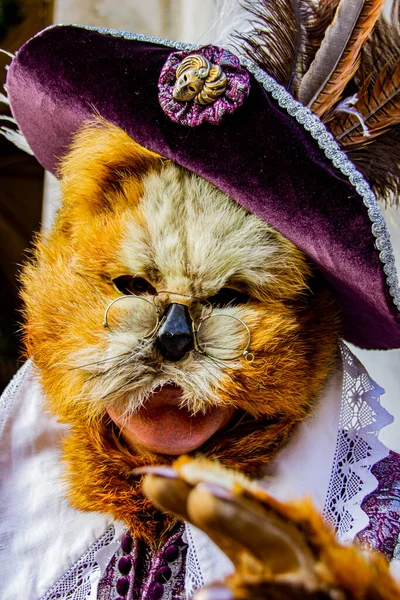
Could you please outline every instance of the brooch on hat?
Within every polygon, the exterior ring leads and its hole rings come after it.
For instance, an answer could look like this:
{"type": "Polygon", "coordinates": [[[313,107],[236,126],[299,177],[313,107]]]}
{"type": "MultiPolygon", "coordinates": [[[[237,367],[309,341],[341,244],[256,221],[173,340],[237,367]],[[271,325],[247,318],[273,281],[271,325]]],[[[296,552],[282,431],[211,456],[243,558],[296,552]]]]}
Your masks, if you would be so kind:
{"type": "Polygon", "coordinates": [[[233,112],[242,105],[249,93],[250,87],[250,76],[246,69],[242,67],[237,57],[225,49],[209,45],[192,52],[178,51],[170,54],[161,72],[158,83],[159,89],[159,101],[164,113],[177,123],[192,127],[199,125],[204,121],[215,124],[219,124],[224,116],[233,112]]]}

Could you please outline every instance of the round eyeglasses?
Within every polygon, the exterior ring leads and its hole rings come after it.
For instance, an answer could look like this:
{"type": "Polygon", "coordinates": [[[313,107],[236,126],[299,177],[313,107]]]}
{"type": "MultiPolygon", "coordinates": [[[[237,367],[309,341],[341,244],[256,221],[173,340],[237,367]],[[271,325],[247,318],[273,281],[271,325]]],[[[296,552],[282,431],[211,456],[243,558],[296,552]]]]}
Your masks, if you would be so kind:
{"type": "Polygon", "coordinates": [[[254,356],[249,350],[251,339],[249,328],[239,317],[221,312],[214,313],[212,304],[205,300],[194,297],[163,291],[155,295],[151,300],[142,296],[130,295],[120,296],[109,303],[104,314],[103,326],[113,332],[129,332],[134,334],[138,342],[153,339],[165,319],[164,314],[166,309],[171,302],[171,297],[184,300],[182,303],[187,304],[192,324],[192,329],[194,344],[194,350],[213,359],[224,361],[231,361],[244,357],[249,361],[253,360],[254,356]]]}

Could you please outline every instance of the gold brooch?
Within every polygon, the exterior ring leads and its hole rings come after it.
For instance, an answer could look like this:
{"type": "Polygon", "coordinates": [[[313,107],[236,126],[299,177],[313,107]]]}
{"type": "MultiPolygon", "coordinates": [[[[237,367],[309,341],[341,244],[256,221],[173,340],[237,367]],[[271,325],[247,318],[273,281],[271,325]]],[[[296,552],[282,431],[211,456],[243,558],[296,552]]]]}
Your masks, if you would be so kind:
{"type": "Polygon", "coordinates": [[[172,95],[175,100],[187,102],[193,100],[195,104],[202,105],[212,104],[219,97],[224,94],[227,84],[227,78],[223,72],[219,65],[214,65],[203,56],[195,54],[187,56],[178,66],[176,74],[176,81],[172,93],[172,95]]]}

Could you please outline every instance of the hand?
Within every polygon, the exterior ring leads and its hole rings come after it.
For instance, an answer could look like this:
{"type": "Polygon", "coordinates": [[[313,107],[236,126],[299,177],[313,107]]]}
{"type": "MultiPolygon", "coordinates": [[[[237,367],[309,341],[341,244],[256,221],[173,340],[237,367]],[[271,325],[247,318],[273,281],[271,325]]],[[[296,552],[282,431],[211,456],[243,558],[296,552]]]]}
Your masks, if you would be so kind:
{"type": "Polygon", "coordinates": [[[256,485],[238,473],[224,469],[220,465],[202,459],[192,460],[182,456],[171,468],[163,467],[142,468],[139,473],[148,473],[143,482],[143,492],[161,510],[170,512],[202,529],[231,559],[235,567],[235,573],[224,582],[225,586],[218,585],[205,587],[195,595],[196,600],[301,600],[351,600],[392,600],[400,598],[400,591],[390,576],[385,560],[377,554],[364,555],[356,546],[341,546],[336,540],[334,534],[307,500],[288,504],[278,502],[256,485]]]}

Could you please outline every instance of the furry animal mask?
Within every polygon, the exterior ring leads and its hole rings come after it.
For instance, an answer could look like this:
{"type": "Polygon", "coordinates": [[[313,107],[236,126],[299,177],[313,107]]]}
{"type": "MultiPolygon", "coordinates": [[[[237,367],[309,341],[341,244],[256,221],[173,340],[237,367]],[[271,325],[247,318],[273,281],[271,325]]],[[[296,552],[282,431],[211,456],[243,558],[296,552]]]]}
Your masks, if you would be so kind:
{"type": "MultiPolygon", "coordinates": [[[[383,66],[372,81],[362,79],[364,66],[371,63],[373,42],[388,27],[379,15],[383,0],[341,2],[255,3],[256,28],[243,42],[258,65],[215,46],[198,47],[122,33],[74,27],[50,28],[28,42],[15,57],[8,72],[7,88],[14,117],[41,163],[62,175],[64,202],[52,234],[37,244],[36,259],[24,272],[27,347],[40,370],[43,386],[53,410],[72,427],[65,448],[73,503],[83,509],[108,511],[151,539],[164,526],[138,492],[132,468],[162,455],[168,463],[174,453],[197,450],[255,477],[289,438],[296,424],[311,411],[335,361],[339,334],[363,347],[390,348],[400,345],[400,295],[388,233],[373,192],[327,130],[324,122],[348,150],[367,155],[399,122],[396,97],[398,63],[383,66]],[[359,139],[362,120],[375,141],[359,139]],[[270,19],[277,5],[288,18],[270,19]],[[341,36],[333,57],[328,41],[341,36]],[[341,313],[340,326],[330,285],[341,313]],[[229,348],[230,361],[220,356],[229,348]],[[276,73],[278,84],[266,72],[276,73]],[[93,124],[93,113],[102,117],[93,124]]],[[[388,177],[371,178],[378,193],[395,187],[396,159],[388,177]]]]}
{"type": "Polygon", "coordinates": [[[110,512],[150,538],[160,532],[150,506],[141,498],[132,468],[186,451],[196,450],[255,477],[288,439],[295,425],[309,413],[336,360],[339,325],[331,293],[321,283],[302,252],[264,222],[246,211],[209,183],[136,144],[122,130],[99,120],[83,128],[62,167],[63,205],[51,235],[38,242],[35,261],[26,267],[23,278],[27,320],[26,331],[27,348],[39,369],[43,387],[53,411],[72,428],[65,446],[72,502],[79,508],[110,512]],[[235,338],[237,323],[244,322],[250,333],[250,351],[254,359],[218,360],[191,347],[180,359],[169,360],[158,346],[160,330],[151,339],[141,340],[129,311],[111,330],[103,326],[105,309],[116,298],[133,293],[149,301],[162,290],[167,290],[163,312],[173,303],[190,308],[196,298],[210,302],[213,315],[231,315],[227,328],[210,318],[205,336],[226,347],[235,338]],[[174,387],[174,407],[160,411],[160,391],[174,387]]]}

